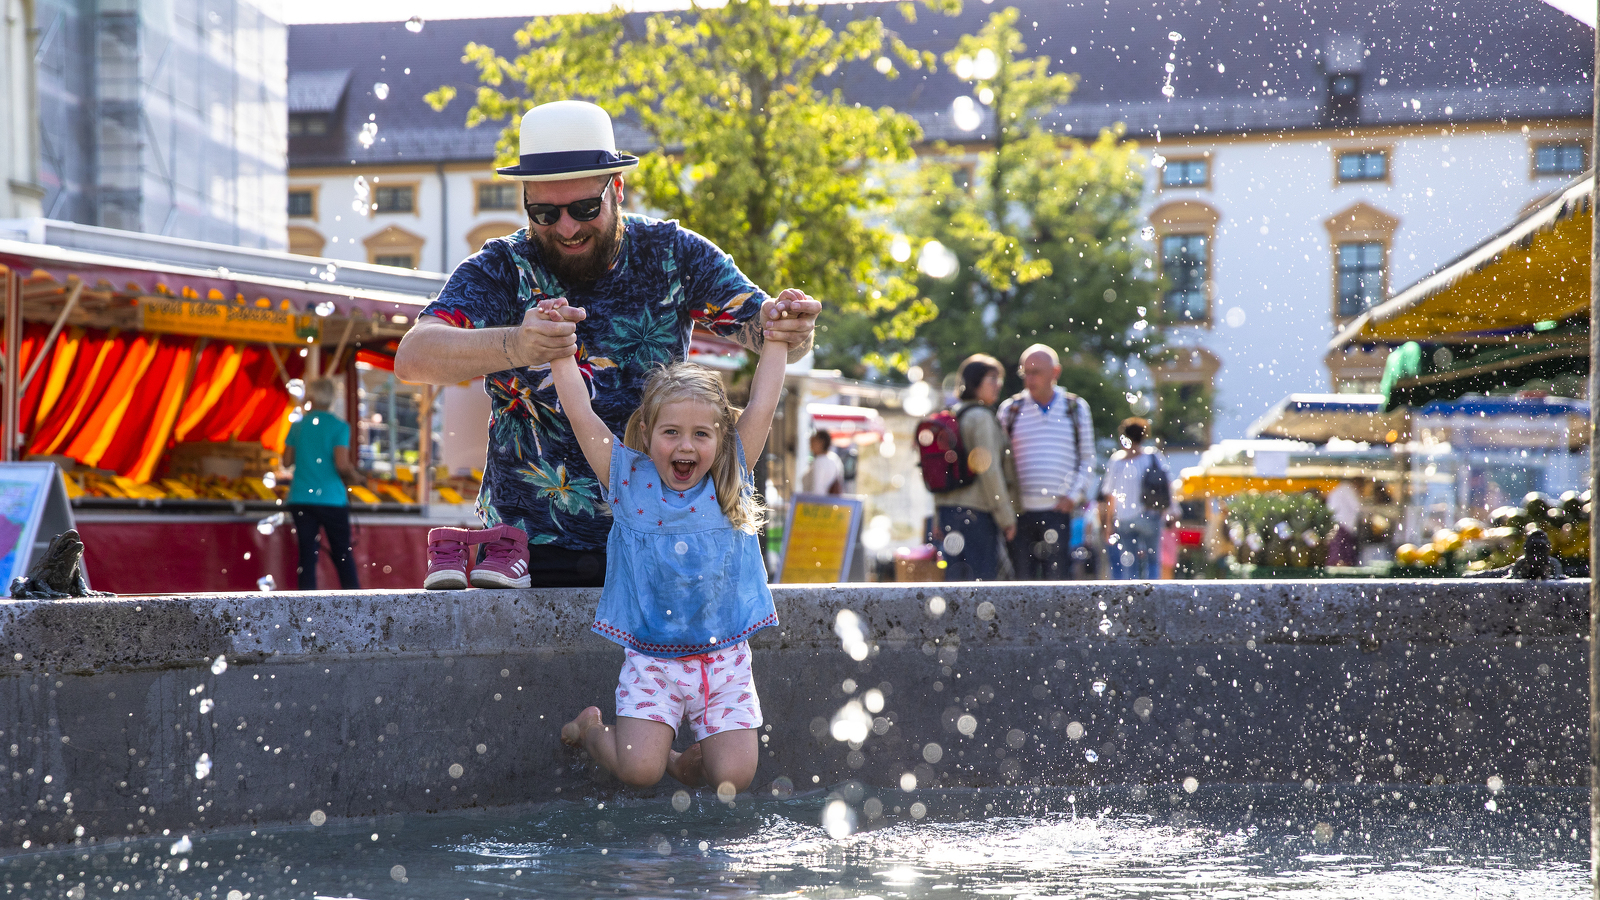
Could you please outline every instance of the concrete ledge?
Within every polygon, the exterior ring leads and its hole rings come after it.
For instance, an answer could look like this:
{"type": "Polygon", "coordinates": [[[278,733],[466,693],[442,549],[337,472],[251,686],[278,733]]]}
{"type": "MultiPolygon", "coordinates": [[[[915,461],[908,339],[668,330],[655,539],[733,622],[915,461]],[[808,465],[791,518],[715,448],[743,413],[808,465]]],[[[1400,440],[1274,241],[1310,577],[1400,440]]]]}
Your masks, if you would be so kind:
{"type": "MultiPolygon", "coordinates": [[[[775,589],[782,626],[753,640],[757,681],[770,731],[758,784],[801,789],[851,778],[890,787],[910,772],[923,784],[1172,782],[1184,779],[1265,782],[1482,781],[1494,773],[1509,783],[1582,784],[1586,776],[1588,581],[1554,583],[1322,581],[833,586],[775,589]],[[851,710],[871,732],[859,745],[833,739],[833,718],[871,687],[885,695],[881,711],[851,710]],[[848,656],[834,627],[844,608],[859,616],[867,641],[864,659],[848,656]]],[[[556,728],[585,704],[609,710],[621,649],[587,632],[598,590],[277,593],[0,603],[0,810],[0,848],[304,820],[315,810],[337,817],[520,803],[595,789],[590,772],[556,740],[556,728]]]]}

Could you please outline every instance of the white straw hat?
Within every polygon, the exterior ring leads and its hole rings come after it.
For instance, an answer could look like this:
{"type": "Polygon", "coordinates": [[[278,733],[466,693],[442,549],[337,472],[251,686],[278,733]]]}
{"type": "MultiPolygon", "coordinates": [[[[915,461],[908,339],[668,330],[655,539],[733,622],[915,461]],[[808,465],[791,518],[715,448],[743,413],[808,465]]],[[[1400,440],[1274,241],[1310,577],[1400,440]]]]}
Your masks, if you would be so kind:
{"type": "Polygon", "coordinates": [[[627,171],[637,167],[638,157],[617,153],[611,119],[604,109],[592,103],[567,100],[539,105],[527,111],[521,119],[519,140],[520,160],[518,165],[496,169],[501,176],[520,181],[552,181],[627,171]]]}

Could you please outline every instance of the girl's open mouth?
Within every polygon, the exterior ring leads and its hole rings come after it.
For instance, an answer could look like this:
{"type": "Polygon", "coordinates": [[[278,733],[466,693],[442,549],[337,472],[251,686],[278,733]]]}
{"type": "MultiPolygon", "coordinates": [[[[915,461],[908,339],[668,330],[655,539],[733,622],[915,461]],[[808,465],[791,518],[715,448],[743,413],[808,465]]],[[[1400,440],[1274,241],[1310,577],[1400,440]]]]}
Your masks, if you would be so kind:
{"type": "Polygon", "coordinates": [[[695,462],[689,461],[685,461],[675,460],[671,462],[672,477],[677,481],[682,482],[688,481],[693,476],[696,466],[695,462]]]}

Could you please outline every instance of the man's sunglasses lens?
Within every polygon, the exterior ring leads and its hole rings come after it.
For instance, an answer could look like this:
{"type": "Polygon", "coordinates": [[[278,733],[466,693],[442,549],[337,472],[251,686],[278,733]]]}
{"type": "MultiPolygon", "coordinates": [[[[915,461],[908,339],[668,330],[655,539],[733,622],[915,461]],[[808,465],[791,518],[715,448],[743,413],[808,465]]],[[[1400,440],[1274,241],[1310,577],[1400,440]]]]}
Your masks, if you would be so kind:
{"type": "Polygon", "coordinates": [[[526,207],[530,219],[536,224],[542,226],[550,226],[556,224],[560,218],[561,211],[564,207],[573,220],[581,222],[591,221],[597,217],[603,205],[604,195],[603,196],[573,202],[564,206],[549,204],[531,204],[526,207]]]}

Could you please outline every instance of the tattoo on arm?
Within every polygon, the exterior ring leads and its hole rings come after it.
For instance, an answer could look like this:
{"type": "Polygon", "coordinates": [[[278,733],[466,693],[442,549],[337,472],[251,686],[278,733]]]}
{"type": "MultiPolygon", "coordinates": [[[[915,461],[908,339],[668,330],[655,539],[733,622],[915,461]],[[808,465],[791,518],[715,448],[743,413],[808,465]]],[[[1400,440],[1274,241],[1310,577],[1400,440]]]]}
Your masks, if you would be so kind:
{"type": "Polygon", "coordinates": [[[759,353],[764,345],[763,317],[758,313],[743,325],[735,338],[736,342],[746,349],[754,352],[759,353]]]}

